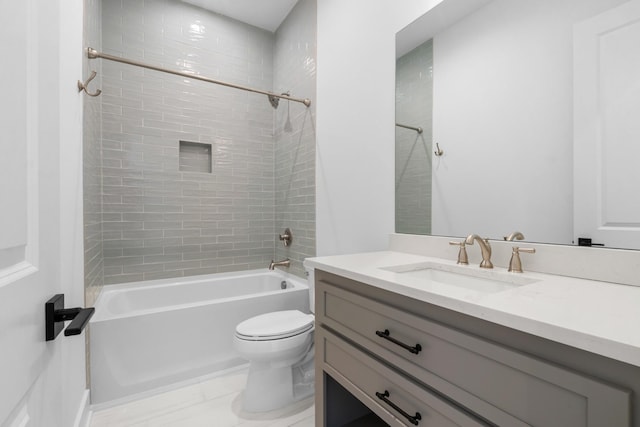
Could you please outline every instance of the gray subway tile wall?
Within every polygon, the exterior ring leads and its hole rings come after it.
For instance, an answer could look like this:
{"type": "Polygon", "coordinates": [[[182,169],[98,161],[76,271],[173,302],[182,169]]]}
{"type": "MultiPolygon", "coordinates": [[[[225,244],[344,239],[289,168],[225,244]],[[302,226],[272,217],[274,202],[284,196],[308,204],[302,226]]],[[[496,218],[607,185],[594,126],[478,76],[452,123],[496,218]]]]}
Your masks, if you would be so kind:
{"type": "MultiPolygon", "coordinates": [[[[102,208],[101,229],[104,284],[266,267],[276,254],[277,228],[288,226],[299,230],[298,239],[288,255],[294,260],[293,273],[302,274],[301,259],[315,253],[314,155],[315,140],[311,111],[299,104],[290,106],[293,133],[281,136],[276,124],[286,106],[283,102],[275,113],[265,96],[223,87],[104,60],[95,60],[102,65],[101,126],[101,172],[102,199],[93,203],[102,208]],[[210,146],[210,172],[186,170],[180,166],[180,140],[210,146]],[[298,153],[286,162],[275,161],[281,150],[298,153]]],[[[116,1],[104,0],[102,4],[102,49],[107,53],[270,91],[285,86],[297,96],[312,97],[315,93],[315,33],[290,34],[281,43],[278,36],[175,0],[116,1]],[[303,67],[300,49],[289,49],[296,36],[305,44],[303,67]],[[274,81],[274,57],[281,63],[292,64],[290,69],[278,68],[277,87],[274,81]]],[[[283,28],[315,25],[315,1],[302,0],[290,16],[307,22],[302,24],[286,22],[283,28]]]]}
{"type": "Polygon", "coordinates": [[[306,108],[301,104],[281,101],[275,115],[274,131],[276,144],[275,165],[275,196],[276,232],[280,235],[288,226],[293,232],[293,244],[287,248],[279,242],[276,246],[276,259],[288,258],[292,260],[290,272],[303,277],[304,269],[302,263],[306,257],[315,256],[315,140],[316,58],[316,0],[300,0],[290,13],[287,19],[276,32],[274,91],[282,93],[289,91],[293,96],[310,98],[312,103],[310,108],[306,108]]]}
{"type": "MultiPolygon", "coordinates": [[[[102,223],[103,219],[102,198],[102,162],[101,155],[102,145],[101,126],[102,104],[100,98],[85,96],[83,104],[83,208],[84,244],[85,306],[93,306],[103,284],[104,272],[104,255],[102,243],[103,236],[102,223]]],[[[85,45],[92,46],[98,49],[102,48],[101,37],[101,0],[84,0],[84,24],[83,36],[85,45]]],[[[102,88],[102,69],[100,61],[90,61],[86,56],[83,62],[83,76],[88,76],[93,69],[97,72],[97,76],[92,82],[92,87],[102,88]]]]}
{"type": "MultiPolygon", "coordinates": [[[[104,257],[102,224],[104,217],[102,206],[102,160],[101,153],[102,147],[101,124],[101,118],[103,107],[99,97],[84,96],[83,109],[83,220],[85,293],[84,298],[86,307],[94,306],[104,282],[104,257]]],[[[87,46],[91,46],[100,50],[102,46],[101,37],[101,0],[84,0],[83,43],[87,46]]],[[[83,61],[83,76],[89,76],[92,69],[98,73],[96,77],[91,84],[98,88],[102,88],[102,68],[100,62],[91,61],[85,57],[83,61]]],[[[89,340],[90,328],[86,328],[85,333],[85,354],[86,360],[90,360],[90,352],[89,340]]],[[[86,379],[87,389],[90,385],[90,366],[86,363],[86,379]]]]}

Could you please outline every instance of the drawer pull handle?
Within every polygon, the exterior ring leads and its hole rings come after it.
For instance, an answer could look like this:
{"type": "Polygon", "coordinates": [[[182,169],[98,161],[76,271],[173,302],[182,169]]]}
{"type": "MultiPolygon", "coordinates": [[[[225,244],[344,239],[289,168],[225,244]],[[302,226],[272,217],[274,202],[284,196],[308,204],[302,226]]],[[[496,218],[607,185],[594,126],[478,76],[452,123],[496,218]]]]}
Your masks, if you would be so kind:
{"type": "Polygon", "coordinates": [[[378,398],[386,403],[403,416],[413,425],[418,425],[421,418],[421,414],[417,411],[414,417],[410,415],[399,407],[394,403],[387,398],[390,396],[389,391],[385,390],[384,393],[377,392],[375,393],[378,398]]]}
{"type": "Polygon", "coordinates": [[[391,337],[388,328],[383,331],[376,331],[376,335],[390,341],[399,346],[414,354],[418,354],[422,349],[421,345],[417,344],[413,347],[399,341],[391,337]]]}

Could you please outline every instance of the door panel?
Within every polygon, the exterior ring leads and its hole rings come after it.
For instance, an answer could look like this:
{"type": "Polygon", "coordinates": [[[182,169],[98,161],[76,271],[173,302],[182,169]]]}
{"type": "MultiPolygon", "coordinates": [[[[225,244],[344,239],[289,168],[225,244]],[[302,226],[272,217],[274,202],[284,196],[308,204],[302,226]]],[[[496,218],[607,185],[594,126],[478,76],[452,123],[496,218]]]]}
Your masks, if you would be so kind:
{"type": "Polygon", "coordinates": [[[0,16],[0,26],[2,33],[1,53],[3,58],[15,58],[15,66],[0,66],[0,75],[3,91],[3,113],[0,118],[0,126],[3,142],[0,146],[0,168],[6,176],[14,179],[0,179],[0,194],[2,194],[2,209],[0,209],[0,224],[12,226],[3,228],[0,238],[0,250],[3,254],[0,266],[6,268],[19,263],[24,257],[24,250],[26,243],[26,194],[27,135],[29,127],[27,111],[27,100],[23,91],[27,88],[27,73],[29,69],[27,62],[29,31],[25,31],[29,24],[28,10],[29,2],[8,5],[13,10],[0,16]],[[22,114],[6,114],[4,108],[10,108],[6,111],[16,111],[22,114]],[[14,43],[5,43],[10,39],[14,43]]]}
{"type": "Polygon", "coordinates": [[[3,1],[0,16],[1,58],[14,58],[10,66],[1,66],[0,82],[4,96],[0,97],[2,140],[0,147],[0,169],[2,173],[0,188],[2,207],[0,211],[0,326],[0,348],[4,349],[0,366],[0,376],[3,380],[0,389],[0,422],[4,421],[24,397],[39,375],[46,355],[46,347],[42,337],[43,311],[40,303],[46,292],[43,276],[47,271],[42,271],[37,260],[40,252],[39,219],[38,157],[39,145],[37,132],[38,126],[38,110],[37,87],[30,87],[37,69],[37,58],[32,52],[37,43],[37,35],[33,1],[17,2],[3,1]]]}
{"type": "Polygon", "coordinates": [[[70,203],[68,194],[81,186],[78,178],[65,178],[82,169],[71,160],[80,154],[81,139],[72,133],[81,134],[81,98],[75,89],[75,79],[81,78],[82,1],[78,0],[53,1],[35,0],[0,0],[0,7],[0,126],[0,426],[72,427],[84,392],[84,335],[73,337],[60,336],[54,341],[45,342],[44,303],[56,293],[66,293],[67,306],[83,304],[74,290],[82,291],[82,281],[70,281],[64,276],[82,275],[82,256],[78,262],[64,262],[76,253],[69,242],[82,233],[81,223],[73,222],[76,216],[82,217],[82,210],[70,203]],[[78,40],[72,47],[77,56],[73,61],[63,61],[65,45],[78,40]]]}
{"type": "Polygon", "coordinates": [[[634,0],[577,25],[574,32],[574,237],[588,237],[608,247],[615,247],[640,249],[640,199],[636,196],[640,191],[640,169],[637,164],[640,154],[640,51],[637,44],[640,39],[640,1],[634,0]]]}

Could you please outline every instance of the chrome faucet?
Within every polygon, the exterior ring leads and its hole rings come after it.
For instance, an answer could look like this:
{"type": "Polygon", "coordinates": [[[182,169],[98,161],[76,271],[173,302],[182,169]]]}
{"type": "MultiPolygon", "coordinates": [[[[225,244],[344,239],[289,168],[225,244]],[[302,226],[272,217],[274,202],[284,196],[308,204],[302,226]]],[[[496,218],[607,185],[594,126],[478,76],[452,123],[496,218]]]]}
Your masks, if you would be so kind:
{"type": "Polygon", "coordinates": [[[489,243],[488,239],[484,239],[476,234],[470,234],[465,240],[466,245],[473,245],[474,241],[477,241],[480,246],[482,255],[482,262],[480,263],[480,267],[490,269],[494,267],[490,259],[491,257],[491,247],[489,243]]]}
{"type": "Polygon", "coordinates": [[[271,261],[269,266],[269,270],[274,270],[276,266],[280,266],[282,267],[289,268],[290,264],[290,259],[286,258],[288,259],[286,259],[279,261],[271,261]]]}

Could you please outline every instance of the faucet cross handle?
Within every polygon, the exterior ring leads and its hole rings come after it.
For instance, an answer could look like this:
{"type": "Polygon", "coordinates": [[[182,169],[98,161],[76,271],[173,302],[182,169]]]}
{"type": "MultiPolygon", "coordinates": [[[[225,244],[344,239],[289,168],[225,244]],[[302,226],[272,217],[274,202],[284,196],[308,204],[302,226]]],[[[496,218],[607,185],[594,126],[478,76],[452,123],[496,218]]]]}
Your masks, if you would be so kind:
{"type": "Polygon", "coordinates": [[[451,241],[450,240],[449,245],[456,245],[460,247],[458,254],[457,264],[466,265],[468,265],[468,258],[466,250],[466,245],[465,240],[461,240],[463,241],[451,241]]]}
{"type": "Polygon", "coordinates": [[[528,248],[512,247],[512,256],[509,265],[508,272],[522,273],[523,272],[521,260],[519,254],[520,252],[529,253],[535,253],[535,248],[528,248]]]}

